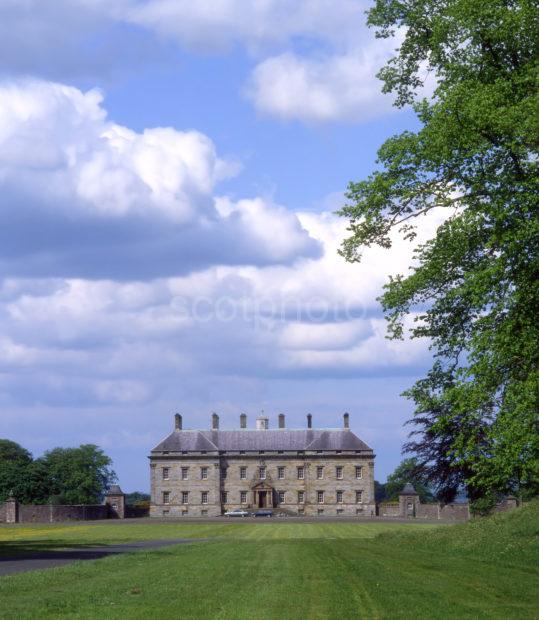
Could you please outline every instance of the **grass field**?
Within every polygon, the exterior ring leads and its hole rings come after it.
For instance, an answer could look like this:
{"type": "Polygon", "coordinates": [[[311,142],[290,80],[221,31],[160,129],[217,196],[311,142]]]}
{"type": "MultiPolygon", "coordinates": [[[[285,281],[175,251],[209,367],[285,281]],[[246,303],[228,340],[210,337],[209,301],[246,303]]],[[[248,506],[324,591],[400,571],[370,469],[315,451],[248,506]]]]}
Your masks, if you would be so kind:
{"type": "Polygon", "coordinates": [[[59,526],[5,526],[0,528],[0,544],[4,551],[67,547],[160,538],[191,537],[194,543],[42,571],[0,578],[0,618],[199,618],[239,619],[338,618],[539,618],[539,502],[508,514],[459,526],[433,527],[419,524],[357,523],[306,523],[110,524],[59,526]]]}

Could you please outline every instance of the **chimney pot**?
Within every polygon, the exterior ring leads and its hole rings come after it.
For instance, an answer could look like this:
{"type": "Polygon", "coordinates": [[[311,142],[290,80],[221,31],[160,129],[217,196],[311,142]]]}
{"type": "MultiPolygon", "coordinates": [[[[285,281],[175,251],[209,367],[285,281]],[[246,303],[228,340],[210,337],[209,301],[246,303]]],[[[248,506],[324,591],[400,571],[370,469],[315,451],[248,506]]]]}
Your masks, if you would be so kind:
{"type": "Polygon", "coordinates": [[[311,414],[307,414],[307,426],[310,430],[312,427],[312,416],[311,414]]]}
{"type": "Polygon", "coordinates": [[[343,416],[344,422],[344,428],[347,429],[349,428],[349,413],[345,412],[343,416]]]}
{"type": "Polygon", "coordinates": [[[278,417],[278,426],[280,429],[284,429],[285,427],[285,415],[281,413],[278,417]]]}
{"type": "Polygon", "coordinates": [[[240,416],[240,428],[245,429],[247,426],[247,415],[244,413],[243,412],[240,416]]]}
{"type": "Polygon", "coordinates": [[[174,417],[175,419],[175,430],[182,430],[182,416],[178,413],[176,413],[174,417]]]}
{"type": "Polygon", "coordinates": [[[218,430],[219,428],[219,416],[214,412],[212,415],[212,430],[218,430]]]}

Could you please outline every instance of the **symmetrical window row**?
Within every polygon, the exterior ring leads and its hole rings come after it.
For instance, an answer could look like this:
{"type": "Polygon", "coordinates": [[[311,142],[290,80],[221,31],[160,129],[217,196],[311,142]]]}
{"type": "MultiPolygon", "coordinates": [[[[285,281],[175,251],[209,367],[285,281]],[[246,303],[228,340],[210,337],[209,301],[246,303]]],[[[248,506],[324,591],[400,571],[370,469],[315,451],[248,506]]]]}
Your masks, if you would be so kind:
{"type": "MultiPolygon", "coordinates": [[[[326,492],[322,490],[316,491],[317,503],[320,504],[325,503],[326,492]]],[[[181,491],[181,504],[189,504],[189,491],[181,491]]],[[[286,503],[286,491],[277,491],[278,503],[286,503]]],[[[297,491],[297,503],[301,504],[305,503],[305,491],[297,491]]],[[[336,493],[336,503],[344,503],[344,491],[338,490],[336,493]]],[[[362,503],[363,495],[362,490],[355,490],[355,503],[362,503]]],[[[240,503],[243,504],[247,503],[248,491],[240,491],[240,503]]],[[[209,495],[207,491],[201,491],[201,504],[207,504],[209,495]]],[[[166,491],[163,494],[163,504],[170,504],[170,492],[166,491]]],[[[228,503],[228,492],[224,491],[221,496],[222,503],[228,503]]]]}
{"type": "MultiPolygon", "coordinates": [[[[258,472],[260,481],[267,479],[267,470],[265,466],[260,466],[258,472]]],[[[323,466],[316,466],[316,478],[320,480],[324,478],[324,470],[327,468],[323,466]]],[[[336,466],[335,471],[335,475],[336,479],[343,479],[344,466],[336,466]]],[[[297,479],[301,480],[305,479],[305,467],[300,465],[297,469],[297,479]]],[[[162,467],[162,480],[170,480],[170,467],[162,467]]],[[[189,480],[189,467],[181,467],[181,480],[189,480]]],[[[277,469],[277,478],[281,480],[285,479],[285,467],[280,465],[277,469]]],[[[204,480],[208,479],[208,467],[204,466],[200,468],[200,479],[204,480]]],[[[247,479],[247,466],[240,466],[239,471],[241,481],[247,479]]],[[[355,466],[355,479],[362,479],[363,475],[362,466],[355,466]]],[[[221,468],[221,479],[227,479],[227,468],[221,468]]]]}

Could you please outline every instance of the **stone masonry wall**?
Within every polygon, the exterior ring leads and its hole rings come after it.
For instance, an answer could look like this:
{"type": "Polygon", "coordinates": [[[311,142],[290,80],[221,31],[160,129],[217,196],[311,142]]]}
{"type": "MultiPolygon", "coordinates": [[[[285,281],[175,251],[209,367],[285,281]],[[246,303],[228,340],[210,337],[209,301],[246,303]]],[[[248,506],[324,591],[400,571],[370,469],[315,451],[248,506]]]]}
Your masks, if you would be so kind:
{"type": "Polygon", "coordinates": [[[257,510],[253,488],[260,481],[259,468],[266,467],[265,483],[274,489],[272,506],[294,514],[334,516],[338,515],[371,516],[375,513],[373,464],[372,459],[361,455],[304,455],[248,455],[214,456],[206,458],[187,457],[152,457],[151,469],[152,504],[149,515],[157,517],[168,516],[219,516],[223,511],[239,508],[257,510]],[[337,479],[336,467],[343,467],[343,479],[337,479]],[[189,492],[188,504],[182,504],[182,492],[189,492]],[[208,504],[202,505],[202,492],[208,492],[208,504]],[[207,467],[208,477],[203,479],[200,472],[201,467],[207,467]],[[188,468],[188,480],[182,480],[182,468],[188,468]],[[304,503],[297,502],[299,491],[304,491],[304,503]],[[298,478],[298,467],[304,467],[304,479],[298,478]],[[323,467],[322,479],[317,477],[317,467],[323,467]],[[324,492],[323,502],[318,502],[318,491],[324,492]],[[246,468],[246,476],[243,480],[240,475],[242,466],[246,468]],[[342,491],[342,503],[337,502],[337,491],[342,491]],[[356,491],[362,491],[361,501],[356,502],[356,491]],[[356,466],[361,468],[361,477],[356,479],[356,466]],[[279,467],[284,467],[284,478],[279,478],[279,467]],[[168,468],[168,479],[163,479],[163,471],[168,468]],[[279,502],[279,492],[284,493],[284,502],[279,502]],[[242,490],[246,495],[246,502],[241,502],[242,490]],[[168,505],[163,502],[168,492],[168,505]],[[221,470],[226,470],[226,477],[222,477],[221,470]],[[227,494],[223,503],[223,493],[227,494]]]}
{"type": "Polygon", "coordinates": [[[59,522],[77,520],[96,520],[108,518],[109,508],[105,505],[19,505],[19,522],[23,523],[32,522],[59,522]]]}

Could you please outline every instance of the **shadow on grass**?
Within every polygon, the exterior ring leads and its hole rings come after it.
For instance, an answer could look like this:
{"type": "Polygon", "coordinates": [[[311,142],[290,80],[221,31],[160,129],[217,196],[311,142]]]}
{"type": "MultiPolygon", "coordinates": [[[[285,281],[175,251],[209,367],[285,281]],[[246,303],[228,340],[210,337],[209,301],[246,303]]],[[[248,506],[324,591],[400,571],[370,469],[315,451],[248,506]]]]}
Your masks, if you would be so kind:
{"type": "Polygon", "coordinates": [[[0,562],[36,559],[43,560],[72,560],[97,559],[116,554],[133,552],[148,549],[155,549],[171,545],[195,542],[200,542],[208,539],[188,539],[166,539],[130,542],[118,544],[75,543],[60,539],[55,540],[47,539],[41,539],[30,541],[9,541],[0,543],[0,562]]]}

